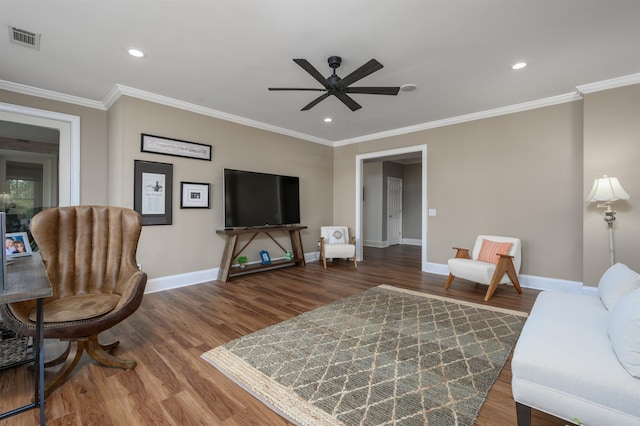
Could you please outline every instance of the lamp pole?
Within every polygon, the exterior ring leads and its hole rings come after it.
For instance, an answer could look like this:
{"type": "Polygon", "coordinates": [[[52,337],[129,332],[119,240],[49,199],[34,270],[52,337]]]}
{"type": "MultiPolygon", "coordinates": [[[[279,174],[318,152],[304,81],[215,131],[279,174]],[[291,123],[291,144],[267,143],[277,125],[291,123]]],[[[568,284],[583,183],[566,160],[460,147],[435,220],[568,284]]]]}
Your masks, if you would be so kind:
{"type": "Polygon", "coordinates": [[[613,266],[615,262],[614,250],[613,233],[613,224],[616,218],[615,217],[616,211],[612,210],[609,203],[603,205],[598,205],[598,207],[607,207],[607,211],[606,209],[603,213],[604,215],[604,219],[608,225],[609,235],[609,246],[610,262],[610,266],[613,266]]]}

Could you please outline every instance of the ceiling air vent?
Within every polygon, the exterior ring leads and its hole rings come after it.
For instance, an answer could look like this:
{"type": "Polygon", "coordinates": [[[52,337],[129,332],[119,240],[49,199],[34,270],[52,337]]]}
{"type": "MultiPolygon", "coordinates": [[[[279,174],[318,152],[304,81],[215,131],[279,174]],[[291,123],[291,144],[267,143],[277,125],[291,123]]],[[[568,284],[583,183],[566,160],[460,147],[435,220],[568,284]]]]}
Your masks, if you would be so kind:
{"type": "Polygon", "coordinates": [[[39,50],[40,46],[40,34],[38,34],[11,26],[9,26],[10,37],[10,41],[16,44],[23,46],[29,47],[34,49],[39,50]]]}

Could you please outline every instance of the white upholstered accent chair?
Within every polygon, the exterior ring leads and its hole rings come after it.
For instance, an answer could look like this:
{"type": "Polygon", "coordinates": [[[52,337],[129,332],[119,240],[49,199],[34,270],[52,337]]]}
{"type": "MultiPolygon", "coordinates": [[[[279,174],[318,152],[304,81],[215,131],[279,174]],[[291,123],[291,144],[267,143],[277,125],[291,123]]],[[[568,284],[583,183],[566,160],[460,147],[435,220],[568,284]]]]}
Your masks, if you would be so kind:
{"type": "Polygon", "coordinates": [[[457,277],[489,286],[484,300],[488,301],[493,295],[498,285],[511,282],[518,293],[523,294],[518,279],[521,262],[521,240],[517,238],[491,235],[479,235],[471,252],[467,249],[454,247],[456,251],[456,257],[448,260],[449,274],[445,288],[448,289],[453,281],[457,277]]]}
{"type": "Polygon", "coordinates": [[[327,266],[326,262],[327,258],[352,258],[355,268],[357,268],[355,237],[349,238],[349,232],[347,227],[343,226],[326,226],[321,227],[320,250],[320,258],[323,262],[325,270],[327,266]]]}

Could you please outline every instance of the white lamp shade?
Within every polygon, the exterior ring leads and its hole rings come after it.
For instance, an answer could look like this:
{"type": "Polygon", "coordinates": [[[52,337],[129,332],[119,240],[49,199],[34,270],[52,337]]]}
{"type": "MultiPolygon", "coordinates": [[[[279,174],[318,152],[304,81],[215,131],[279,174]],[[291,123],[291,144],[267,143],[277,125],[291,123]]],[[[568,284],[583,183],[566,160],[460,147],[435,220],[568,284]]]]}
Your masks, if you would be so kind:
{"type": "Polygon", "coordinates": [[[612,202],[618,200],[630,200],[630,195],[624,190],[616,177],[609,177],[605,175],[601,178],[595,179],[594,184],[589,194],[586,199],[587,202],[612,202]]]}

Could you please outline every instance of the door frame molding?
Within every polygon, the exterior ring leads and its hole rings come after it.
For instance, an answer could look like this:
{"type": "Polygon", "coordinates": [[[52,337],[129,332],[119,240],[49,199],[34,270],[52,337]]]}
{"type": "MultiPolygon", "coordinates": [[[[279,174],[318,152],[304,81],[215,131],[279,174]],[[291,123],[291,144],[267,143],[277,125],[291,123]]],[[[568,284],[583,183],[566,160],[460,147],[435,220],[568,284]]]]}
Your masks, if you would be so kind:
{"type": "Polygon", "coordinates": [[[73,115],[0,102],[0,118],[4,120],[46,127],[52,127],[60,131],[59,151],[58,200],[58,206],[75,205],[80,205],[80,117],[73,115]]]}
{"type": "Polygon", "coordinates": [[[414,153],[420,153],[422,174],[421,179],[422,188],[421,213],[422,222],[421,243],[421,259],[422,271],[427,272],[427,170],[427,144],[361,154],[357,154],[355,160],[356,164],[355,183],[355,225],[356,251],[358,260],[362,260],[363,243],[362,245],[363,225],[363,164],[365,160],[388,157],[401,154],[414,153]]]}

